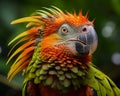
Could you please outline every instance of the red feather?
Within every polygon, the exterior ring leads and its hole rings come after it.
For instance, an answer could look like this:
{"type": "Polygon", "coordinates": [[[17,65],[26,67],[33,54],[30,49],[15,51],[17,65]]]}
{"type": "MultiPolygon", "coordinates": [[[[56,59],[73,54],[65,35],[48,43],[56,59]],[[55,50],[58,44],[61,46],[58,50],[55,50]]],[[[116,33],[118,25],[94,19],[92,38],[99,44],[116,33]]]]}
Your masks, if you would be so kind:
{"type": "Polygon", "coordinates": [[[38,84],[40,85],[36,85],[32,82],[29,82],[28,86],[27,87],[27,93],[29,93],[29,96],[92,96],[91,88],[87,86],[80,86],[82,87],[78,89],[80,90],[76,90],[73,88],[72,87],[69,91],[69,93],[61,93],[56,90],[51,88],[47,86],[45,86],[41,84],[42,85],[38,84]]]}

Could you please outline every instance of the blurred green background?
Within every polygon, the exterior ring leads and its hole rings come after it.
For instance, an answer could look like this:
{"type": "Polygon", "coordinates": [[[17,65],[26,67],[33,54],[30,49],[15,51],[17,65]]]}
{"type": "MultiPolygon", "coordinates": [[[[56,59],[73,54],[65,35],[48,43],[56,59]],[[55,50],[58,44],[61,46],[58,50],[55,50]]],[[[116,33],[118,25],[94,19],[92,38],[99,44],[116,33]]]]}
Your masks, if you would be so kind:
{"type": "Polygon", "coordinates": [[[21,32],[25,31],[25,29],[24,24],[13,25],[9,25],[12,20],[27,16],[28,16],[35,11],[40,9],[43,7],[49,7],[53,5],[58,7],[64,11],[66,10],[72,13],[73,13],[75,9],[77,13],[81,10],[82,10],[84,15],[87,11],[89,14],[89,20],[91,20],[95,19],[95,23],[94,24],[96,31],[98,35],[99,42],[97,51],[93,54],[93,61],[98,67],[98,68],[110,77],[111,77],[114,82],[120,87],[120,0],[0,0],[0,96],[21,96],[21,92],[20,90],[23,78],[20,73],[19,75],[15,77],[15,79],[10,82],[7,79],[7,73],[10,67],[10,64],[8,65],[5,64],[8,57],[6,56],[10,49],[7,45],[10,40],[14,37],[21,32]]]}

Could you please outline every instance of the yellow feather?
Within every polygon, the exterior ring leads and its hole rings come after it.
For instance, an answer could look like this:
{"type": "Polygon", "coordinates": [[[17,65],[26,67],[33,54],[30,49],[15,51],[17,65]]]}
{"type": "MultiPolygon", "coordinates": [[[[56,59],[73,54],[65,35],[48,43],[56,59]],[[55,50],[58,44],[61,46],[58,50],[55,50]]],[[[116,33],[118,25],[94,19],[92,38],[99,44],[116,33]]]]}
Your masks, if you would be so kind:
{"type": "Polygon", "coordinates": [[[27,47],[35,42],[36,41],[30,41],[24,44],[15,51],[10,57],[7,62],[7,65],[11,59],[16,55],[27,47]]]}
{"type": "Polygon", "coordinates": [[[52,6],[54,9],[61,13],[63,13],[63,11],[58,8],[54,6],[52,6]]]}
{"type": "Polygon", "coordinates": [[[38,10],[36,13],[43,15],[43,14],[47,16],[54,16],[52,14],[46,11],[42,10],[38,10]]]}
{"type": "Polygon", "coordinates": [[[10,70],[8,74],[8,77],[6,77],[10,79],[8,80],[12,80],[13,77],[24,68],[25,68],[26,64],[30,63],[29,62],[29,60],[26,61],[20,66],[15,70],[10,70]]]}
{"type": "Polygon", "coordinates": [[[24,62],[32,55],[28,55],[26,56],[25,56],[17,62],[15,63],[11,66],[11,70],[9,71],[8,76],[10,76],[10,74],[14,73],[14,71],[18,69],[20,66],[24,64],[24,62]]]}
{"type": "Polygon", "coordinates": [[[17,36],[12,40],[8,43],[8,47],[10,45],[15,41],[20,38],[30,34],[28,31],[26,31],[22,33],[17,36]]]}
{"type": "Polygon", "coordinates": [[[31,55],[30,55],[31,53],[30,52],[32,52],[34,50],[35,47],[32,46],[32,47],[27,48],[18,56],[18,58],[15,60],[15,62],[12,64],[12,66],[11,66],[10,71],[9,70],[8,77],[9,79],[11,79],[20,71],[24,68],[22,66],[24,66],[29,63],[24,63],[24,61],[27,62],[29,59],[27,60],[27,58],[29,58],[31,55]],[[25,59],[26,59],[26,60],[25,59]],[[27,60],[27,61],[26,60],[27,60]]]}
{"type": "Polygon", "coordinates": [[[26,28],[34,26],[40,26],[38,27],[43,26],[38,23],[32,22],[31,22],[27,24],[26,27],[26,28]]]}
{"type": "MultiPolygon", "coordinates": [[[[10,23],[13,24],[14,24],[26,22],[34,22],[42,24],[44,24],[44,22],[39,19],[38,20],[38,16],[32,16],[30,17],[26,17],[15,20],[10,23]]],[[[40,16],[39,17],[40,19],[40,16]]]]}
{"type": "Polygon", "coordinates": [[[43,7],[43,8],[47,10],[53,14],[56,14],[56,10],[55,10],[51,8],[43,7]]]}
{"type": "MultiPolygon", "coordinates": [[[[10,54],[17,45],[24,41],[25,41],[29,39],[25,37],[19,40],[19,41],[15,43],[9,52],[8,55],[9,57],[10,54]]],[[[7,63],[6,62],[6,64],[7,64],[7,63]]]]}
{"type": "Polygon", "coordinates": [[[33,50],[34,50],[34,49],[33,45],[32,47],[27,48],[18,56],[13,65],[16,63],[23,57],[33,50]]]}

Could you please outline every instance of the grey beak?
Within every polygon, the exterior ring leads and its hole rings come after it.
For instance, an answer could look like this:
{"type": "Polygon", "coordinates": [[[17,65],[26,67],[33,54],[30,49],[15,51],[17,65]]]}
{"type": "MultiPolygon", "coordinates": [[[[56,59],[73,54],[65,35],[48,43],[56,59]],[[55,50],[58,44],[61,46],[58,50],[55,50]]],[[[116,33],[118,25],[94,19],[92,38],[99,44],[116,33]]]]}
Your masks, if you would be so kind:
{"type": "Polygon", "coordinates": [[[88,31],[84,33],[83,31],[83,33],[79,32],[79,36],[78,34],[77,39],[78,42],[75,43],[76,51],[79,53],[77,54],[83,56],[86,55],[91,54],[95,51],[97,47],[97,43],[98,41],[96,33],[93,27],[94,26],[87,26],[88,31]]]}

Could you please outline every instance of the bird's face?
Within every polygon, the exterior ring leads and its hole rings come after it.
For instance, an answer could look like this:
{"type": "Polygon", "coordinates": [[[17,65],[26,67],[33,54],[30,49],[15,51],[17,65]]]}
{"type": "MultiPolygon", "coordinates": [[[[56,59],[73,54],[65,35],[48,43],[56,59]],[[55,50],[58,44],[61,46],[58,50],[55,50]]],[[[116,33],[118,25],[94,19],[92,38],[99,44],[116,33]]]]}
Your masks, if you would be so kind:
{"type": "Polygon", "coordinates": [[[96,49],[97,47],[97,36],[94,28],[93,25],[87,25],[73,26],[67,23],[62,24],[58,29],[57,32],[54,33],[44,39],[43,40],[44,47],[49,47],[47,46],[54,48],[52,49],[56,48],[58,49],[59,47],[61,51],[62,48],[63,52],[66,48],[68,50],[73,54],[77,56],[83,56],[92,54],[96,49]],[[45,43],[46,42],[48,43],[45,43]]]}

